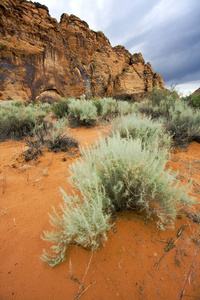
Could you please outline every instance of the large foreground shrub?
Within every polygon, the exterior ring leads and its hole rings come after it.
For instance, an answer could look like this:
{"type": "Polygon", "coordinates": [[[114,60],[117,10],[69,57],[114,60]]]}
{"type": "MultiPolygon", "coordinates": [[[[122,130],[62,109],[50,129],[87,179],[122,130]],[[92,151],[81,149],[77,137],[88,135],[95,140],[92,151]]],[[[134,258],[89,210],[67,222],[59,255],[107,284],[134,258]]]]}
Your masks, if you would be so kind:
{"type": "Polygon", "coordinates": [[[44,232],[44,239],[53,242],[52,253],[48,254],[44,252],[42,259],[53,266],[65,259],[65,253],[66,249],[69,244],[76,244],[88,249],[96,251],[100,245],[106,241],[106,232],[111,226],[109,220],[110,215],[118,211],[130,209],[131,210],[137,209],[144,210],[148,216],[154,213],[157,217],[157,225],[162,228],[171,223],[172,225],[178,210],[188,203],[193,202],[188,197],[185,188],[179,188],[175,176],[169,170],[165,171],[168,154],[167,150],[159,151],[158,146],[150,147],[145,147],[139,139],[135,140],[131,138],[126,139],[122,139],[118,133],[115,136],[100,140],[100,144],[82,151],[83,159],[75,163],[71,168],[71,181],[79,196],[69,196],[62,190],[64,203],[61,207],[61,214],[55,213],[55,217],[51,216],[51,223],[56,227],[56,231],[44,232]]]}

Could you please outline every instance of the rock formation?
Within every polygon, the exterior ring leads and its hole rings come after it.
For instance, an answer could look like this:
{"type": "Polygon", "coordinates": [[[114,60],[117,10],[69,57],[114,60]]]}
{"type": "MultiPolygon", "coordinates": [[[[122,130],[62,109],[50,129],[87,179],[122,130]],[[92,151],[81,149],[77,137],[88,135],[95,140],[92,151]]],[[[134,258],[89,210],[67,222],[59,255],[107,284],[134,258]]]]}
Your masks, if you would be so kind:
{"type": "Polygon", "coordinates": [[[195,94],[199,95],[200,93],[200,88],[199,88],[192,93],[193,94],[194,94],[197,95],[195,94]]]}
{"type": "Polygon", "coordinates": [[[53,100],[57,101],[62,97],[79,96],[85,93],[88,98],[95,97],[114,96],[126,94],[135,94],[150,90],[154,85],[164,89],[163,81],[161,75],[153,72],[150,62],[146,64],[140,53],[131,55],[123,46],[112,47],[107,37],[100,31],[97,32],[90,30],[88,24],[77,17],[73,15],[62,14],[60,22],[50,16],[47,7],[38,3],[34,3],[24,0],[1,0],[0,7],[0,100],[19,99],[25,101],[38,101],[53,100]]]}

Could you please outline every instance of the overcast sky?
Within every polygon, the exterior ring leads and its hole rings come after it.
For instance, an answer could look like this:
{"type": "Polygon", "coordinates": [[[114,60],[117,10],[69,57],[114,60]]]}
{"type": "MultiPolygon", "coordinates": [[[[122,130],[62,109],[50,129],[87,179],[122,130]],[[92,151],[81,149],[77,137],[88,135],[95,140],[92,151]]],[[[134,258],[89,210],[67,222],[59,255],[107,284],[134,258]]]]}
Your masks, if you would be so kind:
{"type": "Polygon", "coordinates": [[[87,22],[91,29],[98,31],[103,31],[110,41],[112,46],[122,45],[132,53],[136,53],[141,52],[146,62],[150,62],[154,71],[161,74],[166,86],[176,85],[176,89],[180,92],[186,94],[195,90],[200,87],[200,0],[56,0],[37,0],[41,3],[46,5],[49,9],[50,15],[60,21],[61,13],[73,14],[87,22]]]}

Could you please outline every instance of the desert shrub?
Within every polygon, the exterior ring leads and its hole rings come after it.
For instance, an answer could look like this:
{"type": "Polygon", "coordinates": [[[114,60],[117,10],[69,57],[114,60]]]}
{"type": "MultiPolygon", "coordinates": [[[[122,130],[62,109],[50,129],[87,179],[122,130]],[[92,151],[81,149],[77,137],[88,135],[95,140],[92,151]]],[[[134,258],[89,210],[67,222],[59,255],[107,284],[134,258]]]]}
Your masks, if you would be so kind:
{"type": "Polygon", "coordinates": [[[199,110],[195,110],[190,107],[185,103],[182,101],[177,101],[174,108],[173,109],[169,109],[169,115],[170,116],[162,118],[165,125],[167,131],[169,131],[173,137],[175,147],[180,147],[187,146],[191,141],[195,140],[199,142],[200,142],[200,115],[199,110]]]}
{"type": "Polygon", "coordinates": [[[117,111],[117,101],[112,98],[101,98],[93,100],[93,104],[96,106],[97,110],[98,117],[99,116],[100,116],[104,118],[108,118],[107,117],[112,115],[116,115],[117,111]]]}
{"type": "MultiPolygon", "coordinates": [[[[144,102],[140,103],[139,107],[139,111],[144,114],[149,115],[153,118],[156,119],[160,117],[164,117],[168,118],[170,109],[172,109],[172,111],[175,107],[175,105],[178,100],[174,95],[175,94],[171,94],[167,93],[164,98],[158,98],[158,97],[151,99],[151,97],[147,100],[144,102]]],[[[160,95],[162,96],[162,92],[161,94],[159,92],[159,96],[160,95]]]]}
{"type": "Polygon", "coordinates": [[[44,118],[50,110],[50,106],[45,106],[42,104],[31,104],[23,103],[19,101],[11,101],[7,102],[0,103],[0,139],[3,140],[10,138],[20,139],[26,137],[27,135],[31,135],[36,125],[42,123],[44,118]]]}
{"type": "Polygon", "coordinates": [[[131,113],[135,111],[135,107],[137,107],[132,103],[127,102],[129,101],[122,101],[118,100],[117,103],[117,109],[118,115],[126,115],[131,113]]]}
{"type": "Polygon", "coordinates": [[[24,137],[31,133],[34,128],[36,123],[37,123],[41,116],[41,114],[32,108],[18,102],[12,102],[10,101],[6,103],[2,103],[0,106],[0,139],[2,140],[10,138],[17,138],[19,139],[24,137]]]}
{"type": "Polygon", "coordinates": [[[26,143],[29,148],[24,152],[24,157],[26,161],[32,160],[33,159],[37,159],[38,155],[41,155],[44,147],[49,149],[50,151],[57,152],[65,152],[70,150],[70,148],[74,147],[78,147],[78,143],[74,138],[70,137],[66,129],[66,119],[61,119],[54,123],[47,122],[43,123],[42,124],[35,127],[33,136],[31,137],[26,138],[26,143]]]}
{"type": "Polygon", "coordinates": [[[175,91],[165,90],[154,88],[153,88],[149,96],[149,101],[152,105],[153,106],[159,106],[161,101],[169,102],[169,100],[171,104],[172,103],[176,101],[179,97],[177,93],[175,91]]]}
{"type": "Polygon", "coordinates": [[[37,111],[40,116],[41,113],[41,117],[45,116],[49,113],[50,113],[52,109],[50,104],[48,103],[36,102],[38,103],[32,102],[29,104],[26,105],[35,109],[35,111],[37,111]]]}
{"type": "MultiPolygon", "coordinates": [[[[71,244],[75,244],[94,251],[98,249],[100,245],[104,244],[107,240],[106,231],[111,228],[110,221],[110,215],[103,211],[101,195],[96,194],[96,198],[91,197],[88,195],[81,194],[81,200],[76,196],[69,196],[62,190],[64,203],[61,206],[62,215],[58,214],[54,208],[54,216],[50,215],[50,223],[57,229],[49,232],[45,231],[42,237],[44,240],[52,242],[54,245],[51,247],[52,253],[47,253],[44,249],[43,251],[42,260],[46,262],[53,267],[62,262],[66,259],[66,249],[71,244]]],[[[95,181],[93,185],[94,187],[95,181]]]]}
{"type": "Polygon", "coordinates": [[[196,108],[200,109],[200,94],[192,94],[188,96],[183,98],[184,102],[185,100],[187,104],[188,102],[188,105],[194,108],[196,108]]]}
{"type": "Polygon", "coordinates": [[[89,125],[87,126],[93,125],[96,123],[97,119],[97,110],[96,108],[91,101],[83,100],[79,100],[71,99],[69,105],[69,109],[70,119],[77,125],[89,125]]]}
{"type": "Polygon", "coordinates": [[[62,100],[58,102],[53,104],[52,106],[52,110],[56,116],[56,117],[61,118],[66,117],[64,116],[68,115],[69,111],[69,107],[70,99],[62,99],[62,100]]]}
{"type": "Polygon", "coordinates": [[[51,248],[52,252],[49,255],[45,250],[42,259],[53,266],[65,259],[65,250],[69,244],[76,244],[88,249],[96,251],[101,244],[106,240],[106,232],[111,226],[109,222],[111,214],[121,210],[134,209],[138,209],[146,211],[147,215],[156,214],[158,219],[157,223],[160,228],[164,228],[168,224],[173,224],[177,211],[187,204],[192,203],[192,199],[188,198],[185,188],[178,188],[178,183],[175,176],[170,171],[166,171],[166,165],[168,154],[167,150],[160,152],[156,146],[152,148],[144,147],[140,139],[134,140],[132,138],[122,139],[119,133],[114,136],[106,139],[100,139],[100,143],[92,147],[86,149],[82,149],[83,160],[77,161],[71,168],[71,182],[79,195],[69,196],[62,190],[64,203],[61,207],[61,215],[54,210],[55,216],[50,217],[51,223],[58,229],[50,232],[44,232],[43,239],[50,241],[54,244],[51,248]]]}
{"type": "Polygon", "coordinates": [[[119,117],[113,120],[111,124],[111,128],[113,132],[119,132],[120,136],[123,138],[127,138],[131,137],[134,139],[140,139],[142,143],[144,146],[148,146],[148,145],[153,147],[154,144],[158,144],[159,148],[170,148],[170,143],[171,139],[169,134],[165,132],[165,130],[162,123],[160,122],[156,122],[151,119],[151,117],[141,117],[140,115],[134,114],[130,114],[130,115],[119,117]]]}
{"type": "Polygon", "coordinates": [[[102,98],[98,99],[92,100],[97,109],[98,116],[99,116],[105,119],[109,119],[117,116],[118,115],[125,115],[135,111],[135,105],[126,101],[119,101],[121,100],[116,101],[115,99],[111,98],[102,98]]]}
{"type": "Polygon", "coordinates": [[[69,134],[66,129],[66,119],[60,119],[60,120],[50,125],[53,125],[48,129],[47,127],[46,134],[46,138],[42,140],[44,140],[44,145],[50,150],[54,152],[68,151],[70,148],[74,147],[78,147],[78,142],[73,138],[69,136],[69,134]]]}
{"type": "Polygon", "coordinates": [[[171,94],[167,94],[165,99],[160,99],[154,102],[153,103],[150,99],[145,102],[141,103],[139,107],[139,111],[145,114],[150,116],[155,119],[162,120],[167,131],[173,136],[174,146],[177,147],[184,147],[193,140],[200,141],[200,120],[199,122],[200,114],[198,108],[196,110],[188,105],[186,101],[181,100],[176,97],[176,94],[172,93],[171,94]]]}

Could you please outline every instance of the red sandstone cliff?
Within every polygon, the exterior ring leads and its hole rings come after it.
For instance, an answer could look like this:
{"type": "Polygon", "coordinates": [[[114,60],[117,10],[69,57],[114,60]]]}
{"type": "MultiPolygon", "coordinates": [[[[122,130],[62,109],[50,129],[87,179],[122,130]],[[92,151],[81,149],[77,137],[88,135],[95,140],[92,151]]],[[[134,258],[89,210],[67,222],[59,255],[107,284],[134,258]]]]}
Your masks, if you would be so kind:
{"type": "Polygon", "coordinates": [[[122,46],[112,47],[107,37],[101,32],[95,32],[90,29],[87,23],[72,15],[63,14],[59,23],[49,15],[48,8],[43,5],[22,0],[1,0],[0,7],[0,99],[4,100],[15,99],[39,101],[51,98],[58,101],[61,97],[78,96],[85,94],[89,97],[96,97],[113,96],[127,94],[135,94],[150,90],[154,85],[164,89],[163,81],[161,75],[153,72],[150,62],[146,64],[140,53],[132,55],[122,46]]]}

